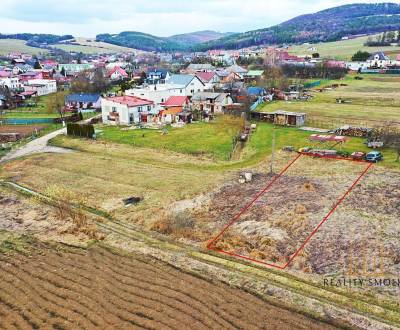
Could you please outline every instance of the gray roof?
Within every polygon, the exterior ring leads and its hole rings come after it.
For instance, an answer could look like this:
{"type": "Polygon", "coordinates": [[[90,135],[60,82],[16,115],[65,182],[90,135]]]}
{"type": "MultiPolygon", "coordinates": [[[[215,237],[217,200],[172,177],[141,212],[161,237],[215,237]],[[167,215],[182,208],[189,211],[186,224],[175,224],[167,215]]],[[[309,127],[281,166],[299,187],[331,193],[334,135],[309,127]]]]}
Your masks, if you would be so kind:
{"type": "Polygon", "coordinates": [[[382,52],[377,52],[373,54],[371,54],[371,56],[367,59],[370,60],[375,60],[375,56],[378,55],[380,61],[381,60],[388,60],[389,58],[382,52]]]}
{"type": "Polygon", "coordinates": [[[229,66],[231,67],[226,68],[227,71],[237,73],[246,73],[249,71],[240,66],[235,64],[236,65],[229,66]]]}
{"type": "Polygon", "coordinates": [[[188,69],[195,70],[213,70],[216,68],[212,65],[207,63],[203,64],[190,64],[188,67],[188,69]]]}
{"type": "Polygon", "coordinates": [[[273,112],[270,112],[270,114],[283,115],[300,116],[305,116],[306,114],[307,113],[293,112],[281,110],[277,110],[273,112]]]}
{"type": "Polygon", "coordinates": [[[222,93],[204,92],[197,92],[192,96],[192,100],[195,101],[204,101],[208,99],[212,99],[218,101],[222,101],[225,97],[229,95],[228,93],[222,93]]]}
{"type": "Polygon", "coordinates": [[[218,70],[214,72],[220,77],[225,77],[229,76],[229,72],[225,70],[218,70]]]}
{"type": "Polygon", "coordinates": [[[191,83],[193,79],[197,79],[202,83],[195,75],[183,74],[173,74],[169,79],[167,82],[171,84],[178,85],[187,86],[191,83]]]}

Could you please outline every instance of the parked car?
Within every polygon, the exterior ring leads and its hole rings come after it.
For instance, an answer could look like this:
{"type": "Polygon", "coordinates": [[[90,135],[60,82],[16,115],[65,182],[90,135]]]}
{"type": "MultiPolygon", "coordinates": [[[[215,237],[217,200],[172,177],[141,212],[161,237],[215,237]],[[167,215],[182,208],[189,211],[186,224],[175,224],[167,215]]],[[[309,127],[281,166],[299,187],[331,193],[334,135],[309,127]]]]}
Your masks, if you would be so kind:
{"type": "Polygon", "coordinates": [[[371,151],[373,152],[369,152],[366,156],[366,159],[367,161],[376,163],[377,162],[383,160],[383,154],[382,156],[381,152],[375,151],[371,151]]]}
{"type": "Polygon", "coordinates": [[[359,152],[353,152],[351,155],[351,157],[355,160],[361,160],[365,159],[366,154],[363,152],[357,151],[359,152]]]}
{"type": "Polygon", "coordinates": [[[298,152],[303,153],[307,153],[311,151],[313,149],[309,147],[302,147],[304,148],[300,148],[298,151],[298,152]]]}

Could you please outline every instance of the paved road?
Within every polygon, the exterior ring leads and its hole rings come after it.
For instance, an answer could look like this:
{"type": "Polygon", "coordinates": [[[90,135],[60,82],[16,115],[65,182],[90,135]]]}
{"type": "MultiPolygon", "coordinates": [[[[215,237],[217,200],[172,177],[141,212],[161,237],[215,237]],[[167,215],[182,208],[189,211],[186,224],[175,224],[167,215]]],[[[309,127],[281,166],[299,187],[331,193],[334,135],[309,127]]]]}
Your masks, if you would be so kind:
{"type": "MultiPolygon", "coordinates": [[[[61,134],[66,134],[66,128],[63,128],[56,131],[50,133],[42,137],[38,138],[15,150],[11,151],[2,158],[0,159],[0,163],[4,162],[21,157],[37,153],[68,153],[73,152],[72,150],[59,147],[49,146],[48,141],[57,136],[61,134]]],[[[78,123],[89,123],[93,119],[101,117],[101,114],[94,117],[86,119],[78,123]]]]}
{"type": "Polygon", "coordinates": [[[66,133],[66,128],[63,128],[56,131],[50,133],[42,137],[36,139],[28,143],[17,149],[11,151],[2,158],[1,157],[0,162],[4,162],[7,161],[32,154],[37,153],[65,153],[72,152],[71,150],[63,148],[51,146],[48,146],[48,141],[53,138],[61,134],[66,133]]]}

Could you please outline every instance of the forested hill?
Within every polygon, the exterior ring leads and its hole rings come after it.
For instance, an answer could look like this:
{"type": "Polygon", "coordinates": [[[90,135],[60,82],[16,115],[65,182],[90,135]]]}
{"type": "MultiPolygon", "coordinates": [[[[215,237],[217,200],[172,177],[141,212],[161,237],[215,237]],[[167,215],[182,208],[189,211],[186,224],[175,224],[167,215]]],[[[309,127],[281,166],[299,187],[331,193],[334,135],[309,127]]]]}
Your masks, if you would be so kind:
{"type": "Polygon", "coordinates": [[[316,42],[333,41],[338,40],[345,36],[363,34],[369,34],[386,31],[400,29],[400,5],[393,3],[382,3],[378,4],[353,4],[336,7],[325,10],[312,14],[302,15],[275,26],[268,28],[240,33],[221,38],[217,40],[204,43],[196,46],[197,50],[204,50],[217,48],[224,49],[236,49],[255,45],[266,44],[300,43],[309,42],[316,42]]]}
{"type": "Polygon", "coordinates": [[[1,34],[0,32],[0,39],[12,39],[23,40],[27,42],[27,45],[51,44],[55,44],[61,41],[66,40],[73,39],[73,35],[64,35],[62,36],[50,34],[33,34],[29,33],[7,34],[1,34]]]}
{"type": "Polygon", "coordinates": [[[127,31],[116,34],[101,34],[96,36],[96,40],[122,46],[149,51],[178,51],[189,50],[196,45],[201,43],[218,39],[224,36],[232,35],[229,33],[222,33],[206,30],[208,31],[201,31],[176,35],[168,37],[160,37],[140,32],[132,31],[127,31]]]}

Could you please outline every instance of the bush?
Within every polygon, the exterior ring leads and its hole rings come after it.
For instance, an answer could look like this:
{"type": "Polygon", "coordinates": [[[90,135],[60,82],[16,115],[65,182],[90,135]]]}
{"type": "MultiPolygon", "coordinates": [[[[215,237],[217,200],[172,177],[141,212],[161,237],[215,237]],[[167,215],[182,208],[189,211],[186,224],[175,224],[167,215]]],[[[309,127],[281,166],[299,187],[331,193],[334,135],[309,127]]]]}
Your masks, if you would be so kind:
{"type": "Polygon", "coordinates": [[[369,58],[370,54],[369,52],[363,51],[357,51],[352,57],[351,59],[352,61],[363,62],[367,60],[369,58]]]}
{"type": "Polygon", "coordinates": [[[84,137],[89,138],[93,138],[94,134],[95,134],[94,127],[93,125],[89,124],[68,123],[67,126],[67,135],[72,136],[84,137]]]}

